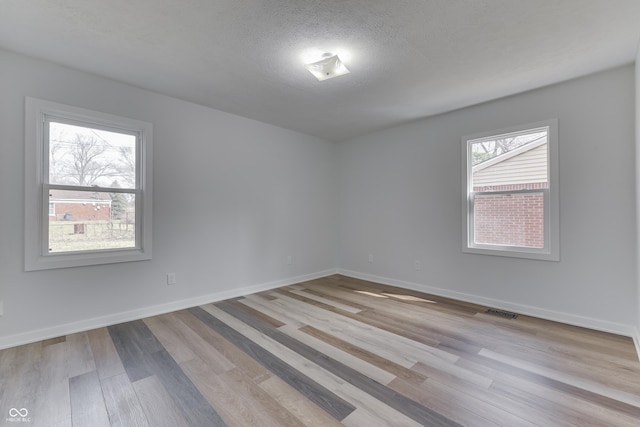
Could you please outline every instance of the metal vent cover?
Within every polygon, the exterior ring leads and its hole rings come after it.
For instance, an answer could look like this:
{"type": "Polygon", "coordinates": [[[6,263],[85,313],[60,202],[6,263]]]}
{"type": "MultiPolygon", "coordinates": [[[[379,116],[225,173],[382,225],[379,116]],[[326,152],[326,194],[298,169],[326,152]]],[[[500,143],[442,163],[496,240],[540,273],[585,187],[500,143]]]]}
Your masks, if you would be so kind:
{"type": "Polygon", "coordinates": [[[503,317],[512,319],[516,319],[518,316],[518,314],[510,312],[503,310],[490,308],[486,310],[486,314],[487,313],[503,317]]]}

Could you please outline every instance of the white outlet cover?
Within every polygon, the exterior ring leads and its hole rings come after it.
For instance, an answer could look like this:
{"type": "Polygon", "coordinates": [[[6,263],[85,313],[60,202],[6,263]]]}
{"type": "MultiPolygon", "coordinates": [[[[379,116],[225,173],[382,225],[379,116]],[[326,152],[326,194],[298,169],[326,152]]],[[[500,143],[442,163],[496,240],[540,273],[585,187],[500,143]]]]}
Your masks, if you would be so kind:
{"type": "Polygon", "coordinates": [[[174,273],[167,273],[167,284],[170,285],[176,284],[176,274],[174,273]]]}

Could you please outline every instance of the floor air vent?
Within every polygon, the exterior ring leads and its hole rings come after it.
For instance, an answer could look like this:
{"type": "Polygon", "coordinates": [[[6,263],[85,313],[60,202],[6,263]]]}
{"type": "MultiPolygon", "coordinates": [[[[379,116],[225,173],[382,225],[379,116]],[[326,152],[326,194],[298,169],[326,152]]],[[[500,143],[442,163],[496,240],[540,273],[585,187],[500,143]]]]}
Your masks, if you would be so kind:
{"type": "Polygon", "coordinates": [[[518,316],[518,314],[502,310],[496,309],[491,309],[491,308],[486,310],[487,313],[492,314],[503,317],[512,319],[516,319],[518,316]]]}

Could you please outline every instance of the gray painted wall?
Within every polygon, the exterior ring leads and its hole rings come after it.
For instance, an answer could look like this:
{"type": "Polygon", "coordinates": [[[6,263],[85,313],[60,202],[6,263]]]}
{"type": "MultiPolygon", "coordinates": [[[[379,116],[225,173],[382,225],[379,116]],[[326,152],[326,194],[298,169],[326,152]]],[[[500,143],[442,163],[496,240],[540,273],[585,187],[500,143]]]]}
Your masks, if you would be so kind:
{"type": "Polygon", "coordinates": [[[635,85],[636,99],[635,112],[636,134],[636,144],[635,148],[636,164],[636,215],[636,225],[637,237],[636,244],[637,256],[636,260],[637,274],[636,278],[637,282],[637,293],[636,297],[637,303],[637,318],[635,336],[636,346],[640,356],[640,225],[640,192],[640,107],[640,46],[639,44],[636,58],[635,67],[635,85]]]}
{"type": "Polygon", "coordinates": [[[634,68],[628,66],[606,72],[385,130],[338,145],[339,195],[339,267],[350,274],[427,290],[464,299],[498,305],[523,312],[604,329],[629,332],[637,320],[636,265],[634,68]],[[557,117],[559,124],[560,218],[561,262],[539,261],[461,253],[462,229],[461,136],[544,120],[557,117]],[[414,264],[416,260],[422,263],[422,270],[416,271],[414,264]]]}
{"type": "Polygon", "coordinates": [[[241,288],[281,283],[293,278],[321,273],[335,268],[335,234],[326,230],[336,230],[334,164],[334,143],[134,88],[111,81],[4,51],[0,51],[0,194],[0,300],[4,300],[4,314],[0,319],[0,338],[29,339],[33,331],[55,327],[44,334],[57,333],[56,325],[67,325],[60,329],[80,327],[143,313],[147,309],[207,295],[230,294],[241,288]],[[24,273],[23,269],[24,141],[24,96],[34,97],[152,122],[154,126],[154,176],[153,261],[24,273]],[[178,284],[167,287],[166,272],[176,272],[178,284]],[[293,264],[286,263],[289,255],[293,256],[293,264]]]}

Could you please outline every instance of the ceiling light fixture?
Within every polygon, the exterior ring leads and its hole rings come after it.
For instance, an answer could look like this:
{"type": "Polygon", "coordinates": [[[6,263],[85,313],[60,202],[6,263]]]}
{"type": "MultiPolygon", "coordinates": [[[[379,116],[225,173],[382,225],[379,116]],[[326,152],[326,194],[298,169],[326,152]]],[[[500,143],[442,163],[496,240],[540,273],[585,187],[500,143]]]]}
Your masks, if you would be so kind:
{"type": "Polygon", "coordinates": [[[338,56],[330,53],[325,53],[320,61],[308,64],[305,64],[305,68],[311,72],[319,81],[322,81],[350,73],[350,72],[342,62],[338,56]]]}

